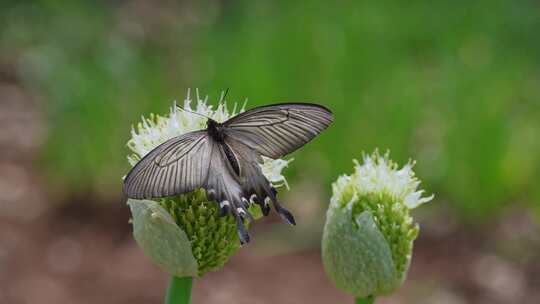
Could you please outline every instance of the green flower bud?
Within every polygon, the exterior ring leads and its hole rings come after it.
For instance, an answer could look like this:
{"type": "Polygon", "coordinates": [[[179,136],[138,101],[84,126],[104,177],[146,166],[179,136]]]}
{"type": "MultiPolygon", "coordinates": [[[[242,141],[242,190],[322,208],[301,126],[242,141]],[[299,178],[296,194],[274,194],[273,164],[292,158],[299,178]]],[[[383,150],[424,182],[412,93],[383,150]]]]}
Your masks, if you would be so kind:
{"type": "Polygon", "coordinates": [[[363,164],[355,163],[355,172],[349,176],[341,176],[333,185],[333,194],[327,214],[322,243],[322,259],[327,274],[337,287],[358,298],[388,294],[396,290],[405,280],[412,256],[413,242],[418,235],[419,228],[410,215],[410,210],[430,200],[434,197],[422,197],[423,190],[417,191],[419,181],[412,170],[413,164],[410,162],[400,169],[388,158],[388,154],[381,156],[377,151],[372,155],[363,155],[363,164]]]}
{"type": "MultiPolygon", "coordinates": [[[[138,244],[149,258],[163,270],[177,277],[190,276],[201,276],[207,272],[220,269],[240,247],[235,220],[230,216],[220,217],[217,203],[208,200],[205,190],[201,189],[189,193],[167,198],[148,200],[127,200],[132,212],[134,237],[138,244]]],[[[189,92],[184,104],[184,109],[204,115],[202,116],[179,110],[174,105],[167,116],[150,115],[149,119],[144,119],[132,131],[132,137],[127,145],[134,153],[127,158],[133,166],[145,155],[160,144],[171,138],[206,127],[205,115],[221,122],[236,114],[228,112],[227,107],[221,104],[214,110],[197,96],[197,105],[192,109],[189,92]]],[[[261,166],[263,173],[274,187],[287,186],[285,179],[280,172],[288,165],[289,161],[281,159],[272,159],[264,158],[264,162],[261,166]]],[[[262,213],[259,207],[252,204],[249,210],[255,219],[260,218],[262,213]]]]}

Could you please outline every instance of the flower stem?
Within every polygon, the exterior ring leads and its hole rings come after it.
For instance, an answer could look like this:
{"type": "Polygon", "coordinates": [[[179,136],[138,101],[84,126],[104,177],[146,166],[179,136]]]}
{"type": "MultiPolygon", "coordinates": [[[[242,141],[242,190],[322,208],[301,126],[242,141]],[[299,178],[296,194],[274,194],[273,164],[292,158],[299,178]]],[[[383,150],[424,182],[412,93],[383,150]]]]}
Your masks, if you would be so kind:
{"type": "Polygon", "coordinates": [[[181,277],[172,276],[170,281],[165,300],[165,304],[190,304],[191,302],[192,277],[181,277]]]}
{"type": "Polygon", "coordinates": [[[375,297],[373,296],[369,296],[365,298],[356,298],[355,303],[356,304],[373,304],[375,300],[375,297]]]}

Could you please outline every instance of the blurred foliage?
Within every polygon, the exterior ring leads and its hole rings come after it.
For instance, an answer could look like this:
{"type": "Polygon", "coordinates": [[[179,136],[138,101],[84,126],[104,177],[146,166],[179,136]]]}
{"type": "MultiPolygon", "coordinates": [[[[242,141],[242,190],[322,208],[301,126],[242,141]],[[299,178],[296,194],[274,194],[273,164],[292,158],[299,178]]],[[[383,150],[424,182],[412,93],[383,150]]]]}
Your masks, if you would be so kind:
{"type": "Polygon", "coordinates": [[[418,160],[417,171],[428,189],[470,218],[497,212],[504,204],[520,202],[539,208],[540,193],[537,186],[540,175],[540,49],[540,6],[537,1],[495,1],[352,1],[339,5],[327,1],[299,2],[242,1],[230,2],[207,1],[203,4],[141,1],[91,4],[81,1],[60,3],[49,1],[3,3],[0,12],[0,64],[12,65],[23,84],[39,96],[48,119],[48,139],[42,159],[52,184],[63,185],[72,191],[95,190],[111,193],[120,191],[120,177],[129,168],[124,158],[130,125],[149,112],[164,113],[174,99],[183,99],[187,87],[198,87],[214,101],[222,90],[230,87],[229,100],[240,101],[249,97],[249,107],[274,101],[303,100],[323,103],[335,111],[336,123],[317,140],[296,154],[290,173],[298,179],[308,175],[326,186],[340,174],[352,171],[351,158],[360,156],[362,150],[391,149],[393,158],[403,164],[409,157],[418,160]]]}

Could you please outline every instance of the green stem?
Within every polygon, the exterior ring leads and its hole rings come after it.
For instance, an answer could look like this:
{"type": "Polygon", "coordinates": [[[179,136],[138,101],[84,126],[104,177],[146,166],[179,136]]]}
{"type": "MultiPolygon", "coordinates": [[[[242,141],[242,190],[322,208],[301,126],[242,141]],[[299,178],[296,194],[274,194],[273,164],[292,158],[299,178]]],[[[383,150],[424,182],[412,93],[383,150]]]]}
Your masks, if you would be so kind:
{"type": "Polygon", "coordinates": [[[170,281],[165,300],[165,304],[190,304],[191,302],[192,277],[184,277],[180,278],[178,277],[172,276],[170,281]]]}
{"type": "Polygon", "coordinates": [[[373,304],[375,300],[375,297],[373,296],[369,296],[365,298],[356,298],[355,300],[355,304],[373,304]]]}

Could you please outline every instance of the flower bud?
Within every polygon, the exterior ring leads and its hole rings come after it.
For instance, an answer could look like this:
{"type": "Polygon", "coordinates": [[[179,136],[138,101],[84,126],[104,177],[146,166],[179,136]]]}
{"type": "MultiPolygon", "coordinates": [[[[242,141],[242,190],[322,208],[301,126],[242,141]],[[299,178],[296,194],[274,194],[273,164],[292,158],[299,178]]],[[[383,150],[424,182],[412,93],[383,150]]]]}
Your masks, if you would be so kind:
{"type": "Polygon", "coordinates": [[[322,243],[322,258],[326,273],[336,286],[358,298],[388,294],[396,290],[405,280],[412,256],[413,242],[417,237],[419,228],[410,215],[410,210],[430,200],[434,197],[422,197],[423,190],[417,190],[420,181],[415,177],[411,161],[400,169],[388,157],[388,153],[382,157],[377,151],[372,155],[363,155],[363,165],[356,162],[354,174],[341,176],[333,185],[333,194],[327,214],[322,243]]]}

